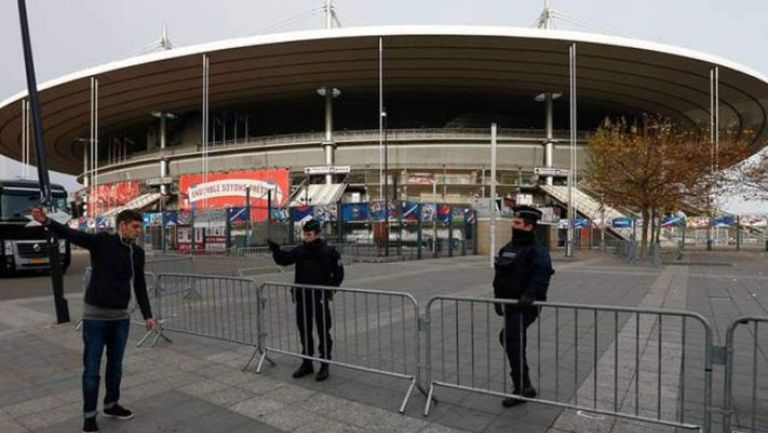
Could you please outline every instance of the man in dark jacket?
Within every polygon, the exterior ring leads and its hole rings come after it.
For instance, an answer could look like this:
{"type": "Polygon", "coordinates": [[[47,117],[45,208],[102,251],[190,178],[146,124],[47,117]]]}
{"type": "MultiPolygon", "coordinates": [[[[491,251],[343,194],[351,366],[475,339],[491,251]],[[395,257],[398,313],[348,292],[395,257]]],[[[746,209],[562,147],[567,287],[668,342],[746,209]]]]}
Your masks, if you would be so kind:
{"type": "MultiPolygon", "coordinates": [[[[275,242],[267,240],[276,263],[281,266],[296,265],[294,283],[301,284],[339,287],[343,281],[344,271],[339,254],[335,248],[328,246],[324,240],[320,238],[321,227],[318,221],[312,220],[305,223],[303,227],[303,243],[293,248],[284,250],[275,242]]],[[[320,358],[331,359],[332,340],[330,335],[331,323],[331,315],[329,303],[332,299],[333,291],[307,288],[294,288],[292,294],[295,305],[296,324],[299,332],[303,355],[311,357],[314,355],[313,326],[313,316],[318,333],[320,358]]],[[[301,378],[314,372],[312,361],[305,358],[301,365],[293,374],[293,378],[301,378]]],[[[328,363],[322,362],[316,377],[316,381],[325,381],[329,375],[328,363]]]]}
{"type": "Polygon", "coordinates": [[[84,344],[82,385],[84,405],[84,421],[83,432],[99,432],[96,421],[101,359],[105,346],[107,354],[105,377],[106,393],[104,400],[103,411],[105,416],[121,419],[133,419],[133,413],[119,404],[123,357],[130,329],[130,313],[128,307],[131,296],[131,283],[148,331],[156,327],[149,302],[144,273],[145,254],[142,248],[135,244],[135,240],[142,232],[142,215],[133,210],[125,210],[119,213],[116,219],[116,234],[89,234],[71,229],[47,217],[43,208],[32,209],[33,219],[49,228],[60,237],[90,251],[91,275],[85,294],[82,327],[82,336],[84,344]]]}
{"type": "MultiPolygon", "coordinates": [[[[548,250],[541,246],[537,245],[534,230],[541,215],[541,211],[529,206],[513,207],[514,215],[512,222],[512,241],[499,250],[495,259],[494,294],[496,298],[517,300],[517,305],[495,304],[495,310],[497,314],[504,317],[504,327],[499,335],[500,341],[506,352],[510,365],[510,372],[514,388],[513,393],[528,398],[536,398],[537,392],[530,380],[526,354],[527,340],[527,329],[536,319],[539,313],[539,308],[531,305],[536,301],[546,301],[546,294],[551,276],[554,272],[551,266],[551,260],[548,250]]],[[[503,407],[510,407],[525,403],[525,399],[507,398],[502,401],[503,407]]]]}

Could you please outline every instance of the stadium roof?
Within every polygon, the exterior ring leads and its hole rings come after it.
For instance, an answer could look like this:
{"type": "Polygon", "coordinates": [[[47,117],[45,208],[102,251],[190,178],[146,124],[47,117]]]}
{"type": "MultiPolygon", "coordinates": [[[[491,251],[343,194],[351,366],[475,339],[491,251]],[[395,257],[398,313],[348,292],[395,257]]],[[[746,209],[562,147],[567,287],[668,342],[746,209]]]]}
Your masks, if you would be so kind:
{"type": "MultiPolygon", "coordinates": [[[[746,67],[712,55],[661,44],[604,35],[524,28],[464,26],[387,26],[306,31],[248,37],[179,48],[126,59],[73,73],[42,84],[40,90],[49,168],[69,173],[81,172],[83,143],[76,140],[90,135],[90,77],[99,78],[99,129],[103,132],[146,121],[156,111],[186,112],[200,110],[202,89],[202,53],[210,56],[210,99],[212,109],[233,104],[287,101],[313,94],[318,87],[329,84],[343,89],[345,95],[378,99],[378,37],[384,39],[385,92],[433,91],[454,93],[461,98],[481,94],[500,98],[525,96],[534,108],[533,96],[544,91],[568,92],[568,45],[576,42],[579,112],[646,112],[663,114],[691,124],[708,124],[710,104],[710,69],[719,66],[721,125],[737,122],[739,126],[756,130],[760,145],[768,135],[768,77],[746,67]]],[[[0,153],[20,160],[21,124],[21,101],[26,95],[26,91],[0,102],[0,153]]]]}

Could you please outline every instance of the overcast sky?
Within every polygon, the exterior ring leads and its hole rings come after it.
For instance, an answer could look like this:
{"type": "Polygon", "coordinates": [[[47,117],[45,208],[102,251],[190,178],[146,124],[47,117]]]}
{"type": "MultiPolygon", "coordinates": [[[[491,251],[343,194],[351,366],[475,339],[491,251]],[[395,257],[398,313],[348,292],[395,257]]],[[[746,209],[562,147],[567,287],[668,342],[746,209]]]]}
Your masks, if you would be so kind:
{"type": "MultiPolygon", "coordinates": [[[[259,33],[322,28],[323,22],[321,7],[324,0],[161,0],[27,0],[27,4],[38,83],[78,70],[133,55],[160,37],[163,24],[167,25],[170,38],[176,47],[259,33]]],[[[742,64],[768,76],[768,57],[764,54],[768,41],[768,0],[550,0],[552,8],[589,24],[592,29],[555,20],[555,28],[588,31],[605,30],[623,36],[670,44],[714,54],[742,64]]],[[[462,24],[531,27],[542,10],[544,0],[336,0],[335,4],[343,26],[414,24],[462,24]]],[[[26,88],[16,0],[1,0],[0,8],[0,101],[26,88]]],[[[19,164],[0,156],[0,178],[19,174],[19,164]]],[[[54,176],[55,180],[74,185],[71,177],[54,176]]],[[[768,212],[768,204],[763,203],[759,210],[768,212]]],[[[744,209],[755,209],[754,204],[744,209]]]]}

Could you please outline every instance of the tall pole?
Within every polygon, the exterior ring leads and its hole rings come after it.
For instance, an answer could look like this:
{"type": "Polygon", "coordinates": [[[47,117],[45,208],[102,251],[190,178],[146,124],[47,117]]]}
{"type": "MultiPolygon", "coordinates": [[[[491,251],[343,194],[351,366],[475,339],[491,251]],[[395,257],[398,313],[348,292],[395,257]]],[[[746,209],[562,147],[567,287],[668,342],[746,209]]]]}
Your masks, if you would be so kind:
{"type": "MultiPolygon", "coordinates": [[[[209,123],[209,66],[210,64],[208,55],[204,53],[202,60],[202,82],[202,135],[201,139],[202,147],[202,181],[204,185],[208,182],[208,153],[209,123]]],[[[207,210],[207,196],[203,190],[203,208],[207,210]]]]}
{"type": "MultiPolygon", "coordinates": [[[[36,152],[36,159],[41,195],[41,203],[50,210],[53,205],[53,200],[46,160],[42,120],[31,46],[25,0],[18,0],[18,6],[25,65],[32,119],[34,128],[36,152]]],[[[45,230],[48,243],[53,292],[57,323],[70,322],[68,304],[63,294],[62,264],[59,255],[59,244],[57,236],[47,227],[45,230]]]]}
{"type": "Polygon", "coordinates": [[[565,251],[565,257],[573,257],[574,253],[574,232],[573,223],[575,219],[575,211],[573,190],[575,186],[576,170],[576,133],[577,129],[576,94],[576,43],[570,45],[569,50],[570,106],[570,167],[568,175],[568,212],[567,241],[565,251]]]}
{"type": "Polygon", "coordinates": [[[383,123],[384,119],[383,115],[384,111],[383,104],[383,43],[382,38],[379,38],[379,176],[379,201],[383,200],[384,177],[383,168],[383,152],[384,154],[383,145],[383,123]]]}
{"type": "Polygon", "coordinates": [[[433,236],[432,249],[432,256],[437,258],[437,253],[436,246],[438,237],[437,226],[437,207],[436,182],[436,178],[433,174],[432,183],[432,195],[434,210],[432,221],[433,236]]]}
{"type": "Polygon", "coordinates": [[[389,204],[389,184],[388,161],[387,132],[387,113],[383,111],[380,113],[384,123],[384,197],[385,219],[385,256],[389,256],[389,204]]]}
{"type": "MultiPolygon", "coordinates": [[[[711,168],[713,179],[718,169],[719,137],[719,67],[714,67],[710,69],[710,132],[711,154],[711,168]]],[[[707,251],[712,250],[713,241],[711,232],[714,214],[714,186],[710,188],[708,201],[709,205],[709,223],[707,229],[707,251]]]]}
{"type": "Polygon", "coordinates": [[[497,159],[496,149],[497,141],[497,124],[492,122],[491,127],[491,170],[490,201],[490,225],[489,229],[490,237],[490,248],[489,255],[490,267],[494,268],[494,257],[496,249],[496,187],[497,177],[496,173],[497,159]]]}
{"type": "Polygon", "coordinates": [[[325,28],[327,29],[331,29],[332,27],[333,9],[332,0],[325,0],[325,28]]]}
{"type": "MultiPolygon", "coordinates": [[[[545,94],[546,112],[546,133],[545,156],[545,168],[552,168],[553,164],[553,154],[554,150],[553,133],[553,95],[550,91],[545,94]]],[[[546,176],[546,185],[553,186],[553,176],[546,176]]]]}

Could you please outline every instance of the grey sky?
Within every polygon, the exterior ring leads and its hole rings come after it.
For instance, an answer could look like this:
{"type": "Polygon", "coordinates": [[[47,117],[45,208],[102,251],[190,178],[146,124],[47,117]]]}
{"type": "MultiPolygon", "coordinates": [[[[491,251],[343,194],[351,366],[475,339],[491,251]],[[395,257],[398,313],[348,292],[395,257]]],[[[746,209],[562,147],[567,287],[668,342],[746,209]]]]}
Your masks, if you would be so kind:
{"type": "MultiPolygon", "coordinates": [[[[321,6],[324,0],[288,0],[276,2],[261,0],[27,0],[38,83],[91,66],[129,56],[159,38],[163,24],[167,24],[170,37],[176,46],[187,45],[258,33],[320,28],[323,22],[321,11],[291,25],[274,28],[270,26],[321,6]]],[[[623,36],[670,44],[714,54],[742,64],[768,76],[768,56],[764,55],[768,37],[768,0],[551,0],[552,7],[580,20],[623,36]]],[[[343,26],[407,24],[461,24],[529,27],[535,22],[543,6],[543,0],[335,0],[343,26]]],[[[5,0],[0,2],[0,101],[26,88],[16,1],[5,0]]],[[[1,156],[3,177],[19,173],[19,165],[1,156]]],[[[590,29],[556,20],[555,28],[586,31],[590,29]]]]}

